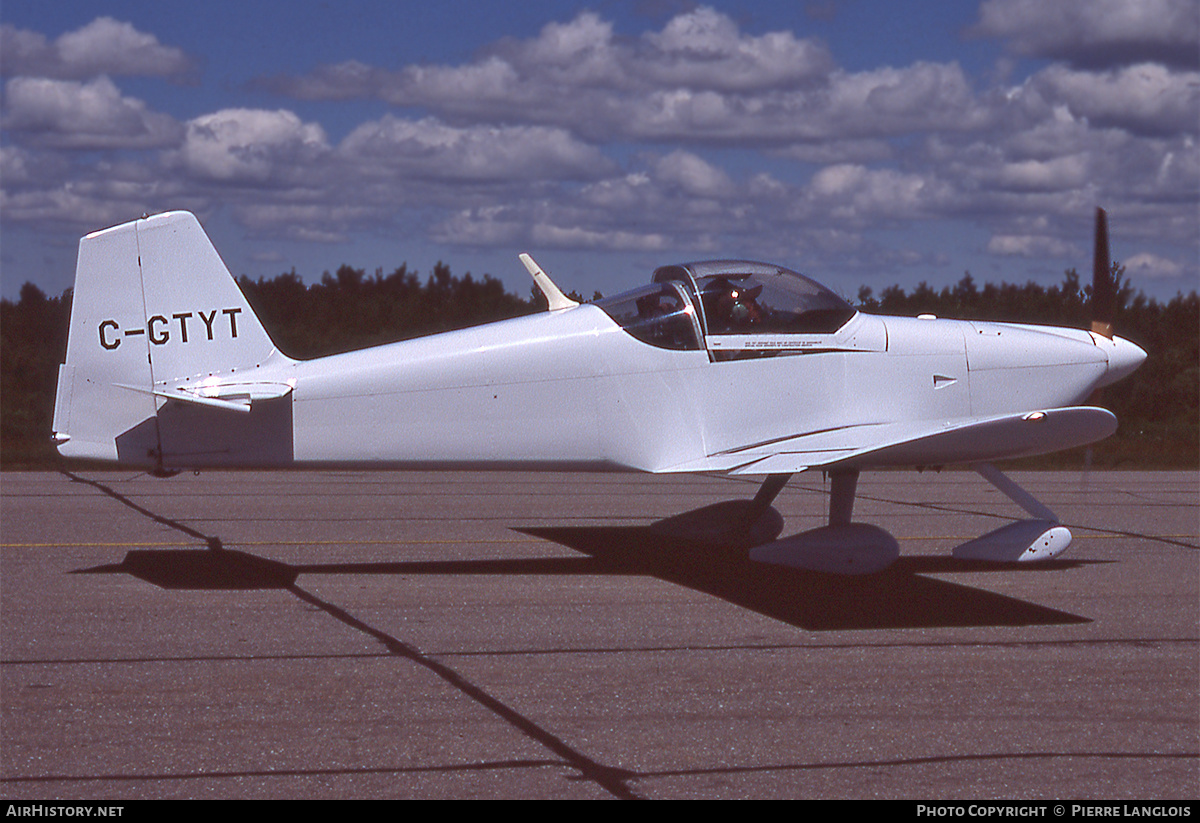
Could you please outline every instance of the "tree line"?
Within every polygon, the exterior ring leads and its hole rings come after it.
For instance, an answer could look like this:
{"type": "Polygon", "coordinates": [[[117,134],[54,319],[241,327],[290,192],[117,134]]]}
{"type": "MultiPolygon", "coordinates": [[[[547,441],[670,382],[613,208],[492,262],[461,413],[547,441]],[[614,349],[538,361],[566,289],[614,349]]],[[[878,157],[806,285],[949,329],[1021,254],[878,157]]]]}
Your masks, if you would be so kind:
{"type": "MultiPolygon", "coordinates": [[[[491,277],[456,276],[440,261],[426,277],[404,265],[385,275],[379,268],[373,274],[345,265],[308,285],[293,270],[270,279],[239,277],[238,284],[280,351],[295,358],[312,358],[546,310],[545,298],[534,288],[526,298],[505,291],[501,282],[491,277]]],[[[1116,329],[1148,351],[1150,357],[1133,376],[1105,391],[1101,403],[1116,413],[1122,425],[1117,435],[1097,445],[1089,456],[1099,466],[1196,466],[1200,461],[1200,303],[1194,290],[1162,303],[1132,289],[1119,266],[1113,266],[1117,287],[1116,329]]],[[[0,300],[0,466],[55,466],[57,455],[50,442],[58,364],[64,361],[72,290],[52,297],[26,282],[17,301],[0,300]]],[[[1078,273],[1069,269],[1060,285],[977,284],[968,272],[956,285],[937,290],[923,283],[911,290],[892,285],[877,296],[868,287],[858,290],[858,307],[873,313],[910,316],[926,313],[948,318],[967,318],[1084,327],[1091,321],[1090,286],[1081,285],[1078,273]]],[[[1082,459],[1082,453],[1070,453],[1041,465],[1069,465],[1082,459]]]]}

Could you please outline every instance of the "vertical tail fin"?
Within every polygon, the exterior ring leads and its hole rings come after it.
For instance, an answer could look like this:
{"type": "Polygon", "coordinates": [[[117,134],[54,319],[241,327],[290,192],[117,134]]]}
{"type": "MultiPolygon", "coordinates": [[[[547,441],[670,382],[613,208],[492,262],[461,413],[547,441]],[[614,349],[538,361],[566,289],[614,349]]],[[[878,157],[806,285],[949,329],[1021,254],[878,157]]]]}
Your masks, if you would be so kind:
{"type": "Polygon", "coordinates": [[[277,350],[193,214],[171,211],[86,235],[80,243],[66,361],[60,368],[54,420],[55,438],[63,455],[163,467],[159,412],[172,396],[220,405],[219,392],[204,392],[202,385],[227,384],[263,364],[277,350]]]}

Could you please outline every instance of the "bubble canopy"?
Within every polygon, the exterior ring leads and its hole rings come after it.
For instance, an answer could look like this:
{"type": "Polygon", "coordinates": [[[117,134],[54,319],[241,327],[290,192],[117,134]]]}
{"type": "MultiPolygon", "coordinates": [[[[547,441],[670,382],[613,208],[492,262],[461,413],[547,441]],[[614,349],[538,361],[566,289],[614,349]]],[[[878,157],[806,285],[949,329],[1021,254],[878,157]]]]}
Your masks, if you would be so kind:
{"type": "Polygon", "coordinates": [[[655,270],[651,284],[595,303],[635,338],[659,347],[680,350],[703,349],[705,338],[749,335],[834,334],[856,314],[852,306],[824,286],[792,270],[775,265],[750,261],[718,260],[664,266],[655,270]]]}
{"type": "Polygon", "coordinates": [[[682,281],[690,285],[692,292],[699,295],[703,314],[702,321],[707,334],[799,333],[818,334],[835,332],[853,317],[855,310],[845,301],[826,287],[792,270],[776,265],[751,261],[721,260],[665,266],[655,270],[653,282],[682,281]]]}

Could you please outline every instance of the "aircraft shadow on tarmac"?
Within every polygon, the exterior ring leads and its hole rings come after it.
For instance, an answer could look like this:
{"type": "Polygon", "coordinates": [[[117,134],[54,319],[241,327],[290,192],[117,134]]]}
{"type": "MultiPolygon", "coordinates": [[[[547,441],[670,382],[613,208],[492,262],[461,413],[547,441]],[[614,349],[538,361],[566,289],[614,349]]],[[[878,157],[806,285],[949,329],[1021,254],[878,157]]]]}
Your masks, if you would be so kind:
{"type": "MultiPolygon", "coordinates": [[[[720,598],[728,602],[810,631],[967,626],[1014,626],[1087,623],[1087,618],[972,587],[926,577],[922,573],[987,570],[996,569],[947,558],[912,556],[899,558],[891,567],[879,573],[854,576],[821,573],[750,562],[743,551],[721,550],[668,539],[648,527],[525,528],[519,531],[556,542],[588,555],[609,573],[648,575],[720,598]]],[[[1063,570],[1079,564],[1059,561],[1052,568],[1063,570]]]]}
{"type": "MultiPolygon", "coordinates": [[[[730,501],[700,508],[641,527],[514,527],[515,531],[559,544],[580,553],[578,557],[314,564],[289,564],[222,547],[221,539],[146,509],[103,483],[64,472],[71,481],[91,486],[150,519],[204,542],[206,549],[130,550],[122,563],[75,570],[79,574],[128,574],[165,589],[216,590],[293,589],[300,574],[401,575],[570,575],[649,576],[722,599],[730,603],[807,630],[1053,625],[1089,623],[1087,618],[981,589],[923,576],[936,573],[979,572],[1054,574],[1098,561],[1042,561],[1034,568],[967,561],[950,557],[902,556],[886,570],[870,575],[843,576],[750,562],[746,547],[720,548],[696,536],[724,531],[749,501],[730,501]]],[[[784,522],[776,509],[768,507],[749,532],[750,540],[769,541],[778,536],[784,522]]]]}
{"type": "MultiPolygon", "coordinates": [[[[1087,623],[1087,618],[970,586],[925,577],[929,573],[978,572],[1026,573],[1021,569],[968,562],[949,557],[903,556],[882,573],[850,577],[798,570],[749,562],[743,550],[720,549],[667,535],[648,527],[569,527],[519,528],[514,530],[570,548],[583,556],[562,558],[424,561],[368,563],[288,564],[225,548],[130,550],[122,563],[81,570],[76,573],[125,573],[166,589],[210,590],[291,588],[300,574],[403,575],[608,575],[649,576],[697,591],[809,631],[861,629],[1052,625],[1087,623]]],[[[1027,573],[1055,574],[1077,567],[1087,561],[1050,561],[1027,573]]]]}

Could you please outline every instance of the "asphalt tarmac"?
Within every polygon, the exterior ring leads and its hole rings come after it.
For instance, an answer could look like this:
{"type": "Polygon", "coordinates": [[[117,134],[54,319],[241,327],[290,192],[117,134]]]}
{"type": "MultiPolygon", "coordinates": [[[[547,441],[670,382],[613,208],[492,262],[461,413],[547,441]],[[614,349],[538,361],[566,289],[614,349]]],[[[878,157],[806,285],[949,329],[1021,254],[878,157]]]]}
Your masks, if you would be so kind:
{"type": "MultiPolygon", "coordinates": [[[[9,798],[664,798],[1177,799],[1200,795],[1200,483],[1196,473],[1066,472],[1013,475],[1071,526],[1076,541],[1063,557],[1041,568],[982,566],[950,558],[952,546],[1025,515],[972,472],[864,474],[854,515],[898,536],[902,557],[881,574],[850,578],[764,566],[657,533],[649,523],[719,501],[754,496],[754,481],[726,477],[504,473],[214,472],[160,480],[129,472],[5,473],[0,522],[0,793],[9,798]]],[[[820,474],[795,476],[776,503],[790,534],[823,525],[828,490],[820,474]]]]}

